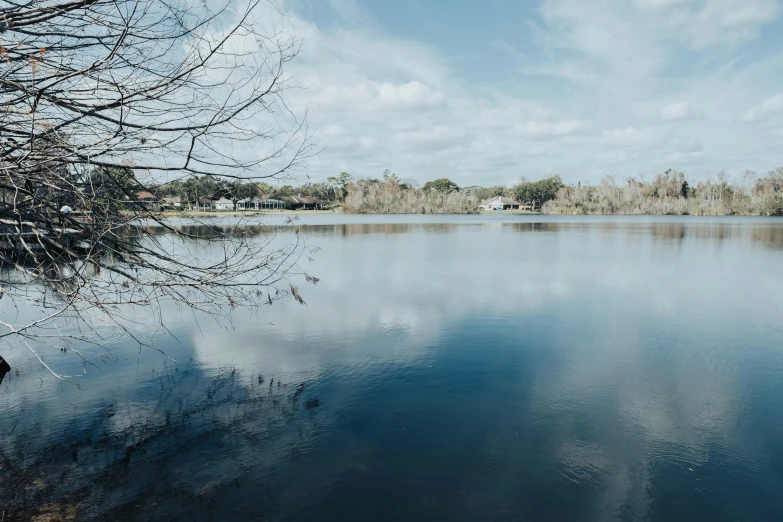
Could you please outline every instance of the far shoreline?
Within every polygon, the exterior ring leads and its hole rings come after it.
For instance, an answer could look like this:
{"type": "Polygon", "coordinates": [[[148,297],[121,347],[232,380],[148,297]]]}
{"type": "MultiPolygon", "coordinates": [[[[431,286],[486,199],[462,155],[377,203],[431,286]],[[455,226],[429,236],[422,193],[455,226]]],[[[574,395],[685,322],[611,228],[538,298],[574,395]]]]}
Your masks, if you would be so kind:
{"type": "MultiPolygon", "coordinates": [[[[336,214],[353,215],[426,215],[421,213],[356,213],[328,210],[296,210],[286,209],[284,210],[278,210],[260,211],[256,210],[244,211],[189,211],[185,210],[169,211],[164,211],[159,214],[163,217],[247,217],[281,215],[332,215],[336,214]]],[[[429,215],[548,215],[539,211],[521,210],[486,211],[482,210],[475,213],[461,213],[455,214],[445,213],[443,214],[433,213],[429,215]]]]}
{"type": "Polygon", "coordinates": [[[475,213],[357,213],[328,210],[298,210],[284,209],[286,210],[264,211],[164,211],[157,215],[163,218],[192,218],[259,217],[279,215],[284,216],[340,215],[367,216],[387,216],[456,215],[472,216],[489,215],[513,215],[546,216],[591,217],[601,216],[606,217],[614,216],[623,217],[678,217],[693,218],[716,217],[740,217],[757,218],[762,217],[783,218],[783,216],[769,216],[749,214],[706,214],[702,215],[686,214],[657,214],[653,213],[643,214],[632,213],[592,214],[546,213],[540,211],[522,210],[502,210],[488,211],[482,210],[475,213]]]}

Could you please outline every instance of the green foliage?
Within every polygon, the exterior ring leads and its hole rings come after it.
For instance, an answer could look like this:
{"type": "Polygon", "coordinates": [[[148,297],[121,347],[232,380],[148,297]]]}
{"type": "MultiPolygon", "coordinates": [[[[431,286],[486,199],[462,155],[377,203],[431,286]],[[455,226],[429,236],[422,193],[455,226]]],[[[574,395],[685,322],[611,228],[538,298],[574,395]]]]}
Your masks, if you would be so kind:
{"type": "Polygon", "coordinates": [[[207,199],[216,199],[225,195],[225,191],[222,183],[208,176],[194,177],[186,179],[180,186],[181,193],[177,194],[182,198],[183,205],[190,206],[191,208],[199,206],[199,201],[207,199]]]}
{"type": "Polygon", "coordinates": [[[352,180],[352,176],[346,172],[341,172],[337,177],[327,177],[326,184],[331,191],[332,197],[328,198],[329,199],[343,201],[347,195],[347,186],[352,180]]]}
{"type": "Polygon", "coordinates": [[[243,199],[252,199],[258,194],[258,188],[255,183],[243,182],[236,180],[226,184],[225,189],[227,198],[234,202],[235,209],[236,207],[236,201],[243,199]]]}
{"type": "Polygon", "coordinates": [[[272,185],[262,182],[256,182],[257,191],[257,195],[261,198],[265,199],[270,197],[274,193],[275,189],[272,185]]]}
{"type": "Polygon", "coordinates": [[[194,208],[199,205],[199,201],[226,198],[235,202],[242,199],[255,197],[259,192],[257,184],[238,180],[228,181],[207,176],[191,177],[183,181],[179,180],[172,182],[161,187],[163,195],[181,196],[183,206],[194,208]]]}
{"type": "Polygon", "coordinates": [[[432,192],[432,191],[445,193],[458,192],[460,189],[458,185],[450,180],[446,178],[441,178],[433,181],[430,181],[425,184],[422,189],[426,192],[432,192]]]}
{"type": "Polygon", "coordinates": [[[534,208],[539,207],[548,201],[555,199],[559,190],[564,187],[561,179],[558,175],[553,177],[547,178],[538,181],[521,183],[512,189],[513,198],[521,203],[533,205],[534,208]]]}
{"type": "Polygon", "coordinates": [[[469,194],[473,195],[480,201],[484,201],[499,196],[509,196],[507,187],[500,186],[484,187],[480,187],[476,186],[468,188],[463,188],[462,190],[469,194]]]}
{"type": "Polygon", "coordinates": [[[183,182],[180,180],[175,180],[171,182],[160,186],[158,190],[162,196],[181,196],[183,189],[183,182]]]}
{"type": "Polygon", "coordinates": [[[273,192],[271,197],[274,199],[281,199],[285,197],[294,195],[298,194],[299,191],[300,190],[290,185],[283,185],[276,188],[273,192]]]}

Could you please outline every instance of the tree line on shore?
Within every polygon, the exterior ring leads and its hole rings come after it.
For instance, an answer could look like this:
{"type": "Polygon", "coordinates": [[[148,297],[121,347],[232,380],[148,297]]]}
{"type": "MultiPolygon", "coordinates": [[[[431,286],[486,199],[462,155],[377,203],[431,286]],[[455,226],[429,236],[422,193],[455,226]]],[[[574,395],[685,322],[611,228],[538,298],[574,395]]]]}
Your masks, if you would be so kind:
{"type": "Polygon", "coordinates": [[[240,200],[257,198],[282,200],[287,197],[297,195],[310,196],[326,201],[341,202],[345,197],[345,193],[350,177],[347,173],[342,173],[338,176],[330,177],[325,181],[316,183],[310,182],[298,185],[284,184],[275,186],[265,182],[254,182],[246,180],[230,180],[218,178],[207,175],[189,177],[183,180],[177,180],[149,189],[154,196],[161,198],[168,196],[180,197],[182,205],[187,208],[198,208],[202,202],[209,200],[227,199],[235,203],[240,200]]]}
{"type": "Polygon", "coordinates": [[[543,203],[555,197],[558,191],[564,186],[560,178],[556,176],[536,181],[524,180],[512,187],[498,186],[485,187],[477,186],[460,187],[446,177],[426,182],[420,189],[414,181],[402,180],[395,174],[387,170],[381,179],[367,178],[352,180],[346,188],[345,211],[353,213],[381,213],[385,214],[408,213],[434,214],[479,213],[479,205],[497,196],[508,197],[533,210],[540,208],[543,203]]]}
{"type": "Polygon", "coordinates": [[[234,201],[253,197],[280,199],[293,195],[311,196],[341,204],[345,213],[401,214],[410,213],[434,214],[477,213],[481,204],[497,196],[505,197],[519,203],[522,207],[550,214],[647,214],[670,215],[783,215],[783,167],[763,176],[747,170],[733,183],[723,171],[713,179],[703,180],[692,186],[683,172],[670,169],[647,181],[637,177],[620,182],[615,176],[607,176],[596,184],[565,185],[558,175],[534,181],[523,180],[512,186],[460,186],[445,177],[430,181],[419,187],[414,180],[404,180],[387,169],[380,178],[367,177],[355,178],[345,171],[322,182],[274,186],[269,184],[218,180],[205,176],[169,183],[158,188],[159,195],[176,195],[181,197],[184,205],[196,206],[201,198],[216,199],[221,197],[234,201]]]}
{"type": "Polygon", "coordinates": [[[684,173],[670,169],[658,175],[649,183],[635,177],[619,183],[614,176],[605,177],[598,185],[572,185],[561,188],[554,197],[543,205],[542,211],[551,214],[710,215],[747,215],[770,216],[783,215],[783,167],[762,176],[752,171],[745,171],[738,180],[731,182],[725,172],[719,173],[716,178],[700,181],[694,186],[688,182],[684,173]]]}
{"type": "Polygon", "coordinates": [[[566,185],[558,175],[534,181],[523,180],[511,187],[501,185],[488,187],[476,186],[459,187],[456,183],[444,178],[428,182],[422,188],[417,188],[415,182],[403,181],[387,170],[382,179],[366,179],[351,180],[345,187],[345,211],[357,213],[476,213],[481,203],[497,196],[508,197],[526,208],[549,214],[747,215],[770,216],[783,215],[783,167],[763,175],[747,170],[736,180],[731,181],[725,172],[719,172],[715,178],[699,181],[694,185],[688,181],[684,172],[669,169],[657,175],[650,181],[637,177],[621,182],[614,176],[607,176],[595,185],[578,183],[566,185]]]}

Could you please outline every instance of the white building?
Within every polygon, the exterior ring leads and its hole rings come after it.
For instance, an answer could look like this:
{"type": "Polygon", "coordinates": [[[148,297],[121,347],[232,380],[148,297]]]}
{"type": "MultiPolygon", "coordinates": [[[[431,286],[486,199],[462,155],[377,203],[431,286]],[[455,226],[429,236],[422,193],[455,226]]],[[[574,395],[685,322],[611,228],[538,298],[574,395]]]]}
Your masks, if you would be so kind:
{"type": "Polygon", "coordinates": [[[278,209],[285,209],[285,202],[274,199],[264,199],[256,198],[251,200],[247,199],[239,200],[237,203],[237,210],[255,210],[278,209]]]}
{"type": "Polygon", "coordinates": [[[234,205],[232,201],[224,198],[220,198],[214,202],[213,206],[217,211],[224,210],[234,210],[234,205]]]}
{"type": "Polygon", "coordinates": [[[487,201],[479,206],[480,209],[485,210],[503,210],[520,209],[520,203],[505,197],[498,196],[487,201]]]}

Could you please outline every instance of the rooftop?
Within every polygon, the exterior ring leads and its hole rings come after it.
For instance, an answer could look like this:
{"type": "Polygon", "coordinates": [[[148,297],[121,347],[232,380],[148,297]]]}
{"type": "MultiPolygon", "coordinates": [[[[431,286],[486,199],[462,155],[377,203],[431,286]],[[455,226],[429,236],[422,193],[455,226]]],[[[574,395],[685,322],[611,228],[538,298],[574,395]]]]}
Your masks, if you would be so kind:
{"type": "Polygon", "coordinates": [[[504,205],[519,205],[520,203],[511,199],[504,197],[500,196],[496,196],[485,201],[482,205],[485,205],[495,201],[499,201],[504,205]]]}
{"type": "Polygon", "coordinates": [[[309,196],[295,195],[297,196],[289,196],[285,198],[294,203],[303,204],[313,204],[317,203],[316,198],[309,196]]]}

